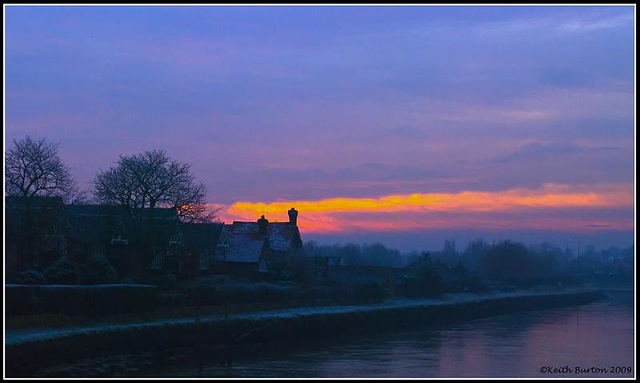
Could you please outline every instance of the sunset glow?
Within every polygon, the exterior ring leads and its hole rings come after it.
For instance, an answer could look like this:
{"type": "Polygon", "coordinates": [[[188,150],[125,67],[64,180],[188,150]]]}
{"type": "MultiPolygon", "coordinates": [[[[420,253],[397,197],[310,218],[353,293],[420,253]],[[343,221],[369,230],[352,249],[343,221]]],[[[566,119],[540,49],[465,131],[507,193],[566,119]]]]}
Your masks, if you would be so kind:
{"type": "Polygon", "coordinates": [[[238,202],[228,207],[223,214],[223,220],[229,222],[235,220],[252,221],[263,214],[271,220],[286,220],[286,211],[293,206],[302,213],[298,223],[304,230],[314,232],[334,232],[360,230],[401,230],[447,228],[482,227],[486,229],[501,229],[516,227],[529,229],[586,230],[605,228],[617,230],[633,228],[632,221],[616,219],[594,220],[565,216],[567,212],[585,210],[603,210],[633,207],[633,189],[628,185],[612,185],[600,187],[593,191],[582,190],[563,185],[546,185],[536,190],[515,189],[495,192],[465,191],[458,193],[433,193],[385,196],[378,198],[336,198],[313,201],[282,201],[266,203],[238,202]],[[531,211],[545,211],[545,217],[531,217],[531,211]],[[339,217],[349,214],[348,221],[339,217]],[[495,214],[503,215],[495,220],[495,214]]]}

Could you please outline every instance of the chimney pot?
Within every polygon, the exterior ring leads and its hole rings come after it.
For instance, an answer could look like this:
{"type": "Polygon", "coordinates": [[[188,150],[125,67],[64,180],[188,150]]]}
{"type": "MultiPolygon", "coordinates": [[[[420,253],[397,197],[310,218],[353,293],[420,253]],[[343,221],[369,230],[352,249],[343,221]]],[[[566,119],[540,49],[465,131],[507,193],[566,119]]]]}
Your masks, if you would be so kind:
{"type": "Polygon", "coordinates": [[[259,229],[259,234],[264,235],[268,234],[267,233],[267,229],[268,221],[263,214],[260,219],[257,220],[258,225],[259,229]]]}
{"type": "Polygon", "coordinates": [[[297,225],[297,220],[298,212],[296,209],[292,207],[288,212],[289,219],[289,223],[292,225],[297,225]]]}

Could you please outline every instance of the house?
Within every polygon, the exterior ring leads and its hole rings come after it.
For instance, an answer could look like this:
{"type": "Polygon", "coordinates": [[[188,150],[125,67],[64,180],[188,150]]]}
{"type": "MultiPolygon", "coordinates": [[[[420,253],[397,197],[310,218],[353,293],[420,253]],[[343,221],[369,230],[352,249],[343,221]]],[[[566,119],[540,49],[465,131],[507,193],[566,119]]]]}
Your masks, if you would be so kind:
{"type": "Polygon", "coordinates": [[[54,260],[67,254],[67,244],[63,235],[64,221],[64,204],[61,197],[29,197],[7,196],[5,200],[5,274],[7,280],[12,280],[21,272],[27,269],[34,268],[41,270],[54,260]]]}
{"type": "Polygon", "coordinates": [[[160,272],[177,272],[180,265],[180,246],[179,219],[174,209],[156,208],[152,213],[147,209],[138,209],[132,213],[123,207],[114,205],[68,205],[66,208],[67,228],[66,232],[69,244],[69,255],[78,262],[82,262],[89,255],[96,254],[105,256],[120,276],[147,274],[151,271],[160,272]],[[141,220],[154,215],[151,222],[141,220]]]}
{"type": "Polygon", "coordinates": [[[183,223],[180,227],[182,235],[182,270],[184,275],[194,276],[198,274],[207,274],[213,271],[214,260],[216,253],[224,252],[228,248],[228,244],[225,226],[223,223],[183,223]]]}
{"type": "Polygon", "coordinates": [[[215,254],[214,268],[217,272],[239,277],[244,277],[249,279],[266,278],[274,273],[282,271],[290,267],[290,261],[292,256],[302,251],[302,242],[297,223],[298,212],[292,207],[288,212],[289,222],[269,222],[264,215],[255,222],[247,222],[235,221],[230,225],[225,225],[225,233],[228,246],[215,254]]]}

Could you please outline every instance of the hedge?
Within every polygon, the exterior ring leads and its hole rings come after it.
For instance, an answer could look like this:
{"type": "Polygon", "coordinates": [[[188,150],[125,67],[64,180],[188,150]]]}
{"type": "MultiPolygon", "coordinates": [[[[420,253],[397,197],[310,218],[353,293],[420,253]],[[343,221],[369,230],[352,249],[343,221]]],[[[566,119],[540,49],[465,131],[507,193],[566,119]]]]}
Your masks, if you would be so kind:
{"type": "Polygon", "coordinates": [[[102,315],[127,312],[144,311],[155,307],[159,303],[158,294],[159,289],[155,286],[147,285],[128,285],[124,284],[106,285],[27,285],[7,284],[5,290],[5,299],[6,315],[27,315],[51,313],[62,313],[74,315],[102,315]]]}

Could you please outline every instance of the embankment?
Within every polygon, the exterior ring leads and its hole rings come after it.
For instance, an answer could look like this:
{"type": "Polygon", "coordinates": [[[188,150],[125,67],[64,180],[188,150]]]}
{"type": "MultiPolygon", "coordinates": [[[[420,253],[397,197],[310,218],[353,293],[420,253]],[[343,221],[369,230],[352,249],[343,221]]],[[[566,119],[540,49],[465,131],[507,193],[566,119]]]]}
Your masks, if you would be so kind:
{"type": "Polygon", "coordinates": [[[484,295],[459,295],[440,300],[393,301],[381,304],[346,306],[316,307],[234,315],[227,320],[220,316],[200,318],[199,324],[192,318],[95,327],[11,332],[5,334],[5,363],[7,377],[32,376],[43,368],[82,359],[118,354],[124,354],[179,347],[195,347],[200,344],[222,344],[277,340],[285,338],[326,335],[366,328],[371,330],[382,329],[405,328],[409,326],[434,324],[479,318],[513,312],[584,304],[606,297],[599,289],[589,291],[530,293],[508,293],[484,295]]]}

